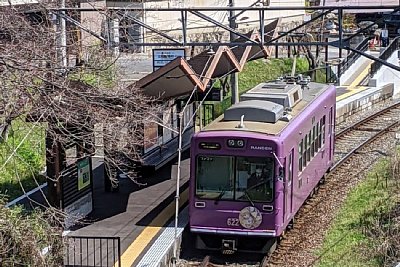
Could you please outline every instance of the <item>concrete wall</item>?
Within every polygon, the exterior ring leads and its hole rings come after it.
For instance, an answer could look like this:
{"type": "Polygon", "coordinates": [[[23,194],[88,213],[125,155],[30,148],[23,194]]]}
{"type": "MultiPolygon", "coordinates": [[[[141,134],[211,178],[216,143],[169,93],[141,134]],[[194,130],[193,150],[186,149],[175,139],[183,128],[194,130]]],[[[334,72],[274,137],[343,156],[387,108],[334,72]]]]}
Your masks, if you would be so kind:
{"type": "MultiPolygon", "coordinates": [[[[179,20],[181,16],[180,12],[149,12],[151,11],[145,13],[144,20],[151,26],[160,30],[169,31],[167,30],[181,29],[182,25],[179,20]]],[[[159,8],[182,7],[227,7],[229,2],[226,0],[221,1],[219,0],[188,0],[182,1],[148,1],[144,3],[144,8],[159,8]]],[[[239,25],[247,25],[258,26],[259,17],[258,12],[245,12],[237,18],[239,25]]],[[[188,28],[198,29],[199,32],[206,30],[204,27],[214,26],[210,22],[206,22],[193,14],[188,14],[188,28]]],[[[265,13],[265,18],[272,20],[277,18],[298,15],[303,15],[305,11],[269,11],[265,13]]],[[[304,6],[304,0],[290,0],[286,1],[280,0],[271,0],[270,6],[287,6],[291,7],[296,6],[304,6]]],[[[222,23],[228,24],[228,12],[223,11],[219,12],[209,11],[211,12],[201,12],[222,23]]],[[[244,0],[235,0],[235,6],[244,7],[248,6],[254,1],[244,0]]]]}
{"type": "MultiPolygon", "coordinates": [[[[167,12],[160,12],[149,11],[142,13],[132,13],[135,17],[140,19],[150,26],[156,29],[167,33],[177,39],[180,39],[182,35],[182,29],[181,16],[180,12],[173,11],[167,12]]],[[[202,19],[192,14],[188,13],[187,35],[189,40],[196,42],[225,39],[229,38],[229,34],[226,30],[223,34],[217,34],[220,29],[213,24],[202,19]]],[[[184,7],[228,7],[229,0],[188,0],[170,1],[163,0],[161,1],[144,1],[143,8],[161,8],[184,7]]],[[[265,17],[266,23],[278,18],[283,18],[282,23],[295,21],[302,22],[304,15],[304,11],[284,10],[286,11],[265,11],[265,17]]],[[[239,30],[246,31],[259,27],[259,13],[247,11],[237,17],[237,22],[239,30]]],[[[270,6],[276,7],[280,6],[283,7],[304,6],[304,0],[270,0],[270,6]]],[[[228,12],[224,11],[219,12],[211,11],[202,13],[221,23],[228,25],[228,12]]],[[[150,31],[146,30],[143,37],[146,42],[166,42],[168,40],[150,31]]],[[[107,7],[118,7],[129,6],[134,7],[142,5],[142,3],[127,2],[111,1],[107,1],[107,7]]],[[[244,0],[235,0],[235,6],[244,7],[251,5],[254,1],[244,0]]],[[[147,52],[152,51],[148,47],[147,52]]]]}
{"type": "MultiPolygon", "coordinates": [[[[369,86],[374,86],[379,87],[389,83],[393,83],[394,85],[394,95],[396,95],[400,93],[400,72],[392,69],[386,66],[382,66],[379,70],[373,77],[370,81],[369,86]]],[[[400,50],[396,50],[392,55],[387,61],[389,63],[399,66],[400,59],[399,58],[399,54],[398,54],[400,50]]]]}
{"type": "Polygon", "coordinates": [[[336,123],[340,123],[344,121],[348,117],[353,114],[363,110],[369,109],[375,104],[379,102],[392,97],[394,90],[394,86],[392,82],[383,86],[379,88],[374,88],[368,89],[357,94],[340,101],[336,105],[336,123]]]}
{"type": "MultiPolygon", "coordinates": [[[[102,26],[105,20],[105,15],[100,12],[91,11],[89,12],[81,12],[81,23],[88,29],[100,35],[102,31],[102,26]]],[[[82,30],[81,33],[81,37],[82,45],[84,49],[89,47],[89,46],[101,43],[99,39],[87,32],[82,30]]],[[[83,8],[98,8],[102,9],[106,4],[106,0],[94,1],[90,1],[85,2],[81,2],[80,7],[83,8]]]]}
{"type": "MultiPolygon", "coordinates": [[[[350,69],[347,70],[341,75],[340,80],[340,86],[342,86],[348,83],[352,83],[348,80],[351,78],[355,79],[354,78],[356,77],[352,77],[354,73],[354,70],[358,70],[363,64],[369,60],[368,58],[361,56],[348,68],[350,69]]],[[[337,74],[337,69],[336,72],[337,74]]]]}

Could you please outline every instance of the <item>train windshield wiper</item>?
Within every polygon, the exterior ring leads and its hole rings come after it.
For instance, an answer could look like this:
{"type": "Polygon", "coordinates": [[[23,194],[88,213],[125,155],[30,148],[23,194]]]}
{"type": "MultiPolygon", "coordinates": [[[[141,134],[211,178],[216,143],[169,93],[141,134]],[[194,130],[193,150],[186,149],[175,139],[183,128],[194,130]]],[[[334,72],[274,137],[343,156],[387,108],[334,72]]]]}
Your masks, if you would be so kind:
{"type": "Polygon", "coordinates": [[[255,207],[254,203],[251,198],[246,189],[244,192],[244,193],[246,197],[254,208],[254,205],[255,207]]]}
{"type": "Polygon", "coordinates": [[[217,204],[220,199],[225,195],[226,191],[227,190],[222,190],[224,191],[221,191],[219,195],[215,198],[215,204],[217,204]]]}

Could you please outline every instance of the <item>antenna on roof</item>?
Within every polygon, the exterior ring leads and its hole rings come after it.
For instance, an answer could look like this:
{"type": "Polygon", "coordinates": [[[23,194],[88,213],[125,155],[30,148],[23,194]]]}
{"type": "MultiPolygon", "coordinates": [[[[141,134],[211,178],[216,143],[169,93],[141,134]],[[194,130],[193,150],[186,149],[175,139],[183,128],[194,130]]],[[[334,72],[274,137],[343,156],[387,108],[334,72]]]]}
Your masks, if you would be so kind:
{"type": "Polygon", "coordinates": [[[238,126],[236,127],[239,128],[245,128],[244,121],[244,115],[241,115],[240,122],[238,126]]]}

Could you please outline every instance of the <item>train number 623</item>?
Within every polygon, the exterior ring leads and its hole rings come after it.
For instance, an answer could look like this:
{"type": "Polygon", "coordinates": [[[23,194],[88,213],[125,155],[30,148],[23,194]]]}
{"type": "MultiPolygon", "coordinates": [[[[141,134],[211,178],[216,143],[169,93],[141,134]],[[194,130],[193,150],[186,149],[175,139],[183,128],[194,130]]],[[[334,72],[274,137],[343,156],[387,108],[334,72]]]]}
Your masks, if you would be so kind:
{"type": "Polygon", "coordinates": [[[227,221],[227,225],[230,226],[239,226],[239,219],[237,218],[228,218],[227,221]]]}

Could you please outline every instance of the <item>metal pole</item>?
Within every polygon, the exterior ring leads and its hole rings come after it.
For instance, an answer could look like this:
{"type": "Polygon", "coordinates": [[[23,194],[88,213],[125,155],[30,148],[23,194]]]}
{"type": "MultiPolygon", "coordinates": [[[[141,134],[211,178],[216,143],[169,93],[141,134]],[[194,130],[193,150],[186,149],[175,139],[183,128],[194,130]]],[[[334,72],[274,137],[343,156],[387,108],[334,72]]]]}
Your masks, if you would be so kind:
{"type": "MultiPolygon", "coordinates": [[[[339,32],[339,57],[341,60],[342,56],[343,40],[343,10],[344,9],[340,8],[338,10],[338,14],[339,32]]],[[[340,86],[340,76],[342,75],[341,71],[341,67],[339,63],[338,68],[338,83],[340,86]]]]}
{"type": "MultiPolygon", "coordinates": [[[[231,103],[234,104],[239,102],[238,80],[238,79],[237,72],[234,73],[230,75],[231,92],[232,94],[231,103]]],[[[237,28],[236,22],[235,11],[230,9],[229,14],[229,27],[233,29],[237,28]]],[[[236,37],[234,33],[230,32],[230,42],[234,41],[236,37]]],[[[234,7],[234,0],[229,0],[229,7],[234,7]]]]}
{"type": "MultiPolygon", "coordinates": [[[[325,68],[326,74],[326,83],[330,82],[330,78],[329,80],[328,75],[330,72],[328,74],[329,69],[328,71],[328,66],[329,68],[327,61],[328,63],[329,58],[328,53],[329,46],[327,44],[325,47],[325,66],[326,70],[325,68]]],[[[325,41],[328,42],[328,38],[326,36],[325,41]]]]}
{"type": "Polygon", "coordinates": [[[187,11],[181,11],[181,18],[183,38],[183,46],[186,46],[187,40],[187,36],[186,38],[187,32],[187,11]]]}
{"type": "MultiPolygon", "coordinates": [[[[61,63],[62,71],[64,74],[67,68],[67,53],[66,48],[67,50],[66,35],[66,21],[64,17],[65,16],[65,12],[66,11],[61,11],[62,15],[64,15],[63,17],[60,17],[60,41],[61,59],[61,63]]],[[[65,8],[65,0],[61,0],[61,8],[65,8]]]]}
{"type": "Polygon", "coordinates": [[[179,112],[179,122],[178,153],[178,159],[176,183],[175,207],[175,215],[174,236],[174,248],[173,253],[172,266],[174,267],[176,266],[176,262],[178,258],[178,225],[179,211],[180,189],[181,164],[182,140],[183,121],[184,109],[183,110],[179,112]]]}

